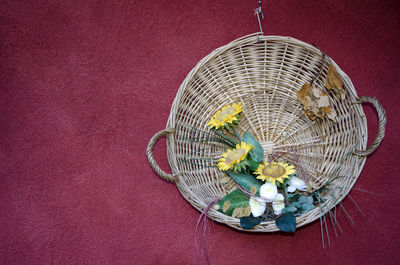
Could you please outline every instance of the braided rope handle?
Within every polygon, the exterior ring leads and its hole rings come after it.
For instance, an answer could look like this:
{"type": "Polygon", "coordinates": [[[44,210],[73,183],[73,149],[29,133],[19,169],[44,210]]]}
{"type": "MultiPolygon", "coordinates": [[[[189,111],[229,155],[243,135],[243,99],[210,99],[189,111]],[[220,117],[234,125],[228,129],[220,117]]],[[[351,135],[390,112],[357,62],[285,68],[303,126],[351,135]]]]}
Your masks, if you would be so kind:
{"type": "Polygon", "coordinates": [[[149,163],[153,170],[162,178],[169,182],[176,183],[178,179],[178,175],[176,174],[169,174],[162,170],[154,159],[153,154],[153,150],[154,146],[156,143],[161,137],[171,133],[175,133],[175,129],[171,128],[167,128],[167,129],[162,130],[155,134],[150,140],[148,144],[146,152],[149,163]]]}
{"type": "Polygon", "coordinates": [[[365,150],[355,150],[354,153],[356,155],[363,156],[367,156],[375,151],[382,141],[384,137],[385,133],[386,117],[385,111],[380,103],[376,98],[372,97],[364,97],[366,96],[358,98],[358,99],[356,103],[360,103],[367,102],[372,104],[375,108],[377,112],[379,122],[377,135],[375,139],[371,145],[365,150]]]}

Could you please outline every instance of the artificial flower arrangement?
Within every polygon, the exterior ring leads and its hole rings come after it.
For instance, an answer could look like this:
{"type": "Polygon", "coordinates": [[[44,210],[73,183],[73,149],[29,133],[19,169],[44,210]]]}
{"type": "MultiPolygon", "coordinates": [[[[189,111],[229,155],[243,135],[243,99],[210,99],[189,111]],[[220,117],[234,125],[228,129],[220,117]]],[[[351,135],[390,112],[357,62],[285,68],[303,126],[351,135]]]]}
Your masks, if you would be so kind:
{"type": "Polygon", "coordinates": [[[319,200],[323,200],[319,193],[312,192],[312,188],[307,185],[300,177],[294,165],[284,161],[272,161],[264,158],[264,152],[259,142],[247,131],[242,138],[234,127],[240,122],[240,115],[245,107],[237,102],[224,107],[215,113],[208,124],[211,130],[224,139],[225,143],[231,147],[225,151],[217,161],[218,169],[227,173],[236,184],[237,188],[218,201],[213,208],[227,215],[240,219],[240,223],[243,229],[249,229],[264,221],[274,220],[279,229],[286,232],[294,232],[296,228],[296,216],[303,214],[315,208],[319,200]]]}

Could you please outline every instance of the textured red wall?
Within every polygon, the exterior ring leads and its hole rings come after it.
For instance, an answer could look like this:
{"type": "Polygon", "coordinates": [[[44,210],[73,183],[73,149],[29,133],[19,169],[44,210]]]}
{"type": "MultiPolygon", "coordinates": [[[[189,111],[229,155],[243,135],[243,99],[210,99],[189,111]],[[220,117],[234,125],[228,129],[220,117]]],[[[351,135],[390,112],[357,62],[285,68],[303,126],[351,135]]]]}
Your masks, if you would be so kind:
{"type": "MultiPolygon", "coordinates": [[[[199,213],[184,200],[174,186],[163,181],[148,167],[145,149],[151,136],[165,127],[170,107],[181,82],[198,61],[214,49],[244,35],[258,31],[257,19],[252,13],[258,1],[39,1],[1,1],[0,9],[0,263],[5,264],[195,264],[194,231],[199,213]]],[[[400,1],[343,0],[327,1],[294,0],[290,1],[264,1],[265,34],[291,36],[309,43],[316,42],[351,78],[359,95],[376,96],[386,109],[388,118],[386,137],[377,152],[368,159],[356,187],[383,195],[370,194],[354,190],[351,195],[365,212],[365,217],[348,198],[344,204],[357,225],[352,227],[343,215],[341,219],[343,234],[332,238],[332,246],[322,249],[319,222],[314,223],[297,231],[295,235],[240,233],[218,223],[209,236],[211,261],[215,264],[399,264],[399,196],[399,89],[400,1]]],[[[155,155],[162,168],[168,168],[165,140],[156,146],[155,155]]],[[[376,133],[377,120],[373,108],[365,106],[370,137],[376,133]]]]}

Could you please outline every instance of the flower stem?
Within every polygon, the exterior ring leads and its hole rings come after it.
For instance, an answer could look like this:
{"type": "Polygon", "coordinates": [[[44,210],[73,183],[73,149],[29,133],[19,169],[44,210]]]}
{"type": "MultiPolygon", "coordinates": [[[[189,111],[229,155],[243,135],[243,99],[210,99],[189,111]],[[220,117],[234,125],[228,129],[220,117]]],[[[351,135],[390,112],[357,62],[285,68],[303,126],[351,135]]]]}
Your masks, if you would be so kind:
{"type": "Polygon", "coordinates": [[[242,140],[240,136],[234,127],[232,127],[233,130],[236,136],[239,140],[241,143],[242,140]]]}
{"type": "Polygon", "coordinates": [[[224,139],[231,144],[232,147],[235,147],[238,142],[234,139],[230,137],[225,135],[217,130],[213,129],[213,132],[224,139]]]}

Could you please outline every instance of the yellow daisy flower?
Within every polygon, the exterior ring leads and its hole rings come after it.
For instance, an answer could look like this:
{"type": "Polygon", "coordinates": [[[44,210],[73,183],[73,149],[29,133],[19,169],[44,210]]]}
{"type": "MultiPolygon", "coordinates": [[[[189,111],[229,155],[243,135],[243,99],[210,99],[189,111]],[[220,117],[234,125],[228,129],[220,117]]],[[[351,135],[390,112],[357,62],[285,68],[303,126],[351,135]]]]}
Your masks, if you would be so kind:
{"type": "Polygon", "coordinates": [[[267,181],[275,185],[275,181],[281,182],[282,184],[284,179],[288,179],[290,175],[296,172],[296,171],[292,165],[286,163],[280,162],[272,162],[270,163],[266,162],[263,164],[262,162],[258,167],[255,172],[258,175],[257,178],[263,181],[267,181]]]}
{"type": "Polygon", "coordinates": [[[211,127],[209,128],[213,128],[215,127],[217,129],[233,123],[237,121],[238,121],[238,119],[237,115],[242,112],[243,105],[239,103],[233,103],[235,104],[225,106],[220,110],[216,112],[216,113],[211,119],[207,125],[211,127]]]}
{"type": "Polygon", "coordinates": [[[221,158],[218,160],[218,164],[217,165],[219,169],[224,171],[228,170],[232,168],[238,163],[239,163],[245,159],[248,153],[252,148],[253,150],[253,146],[244,142],[239,143],[241,144],[237,144],[235,149],[228,149],[227,152],[223,153],[221,158]]]}

